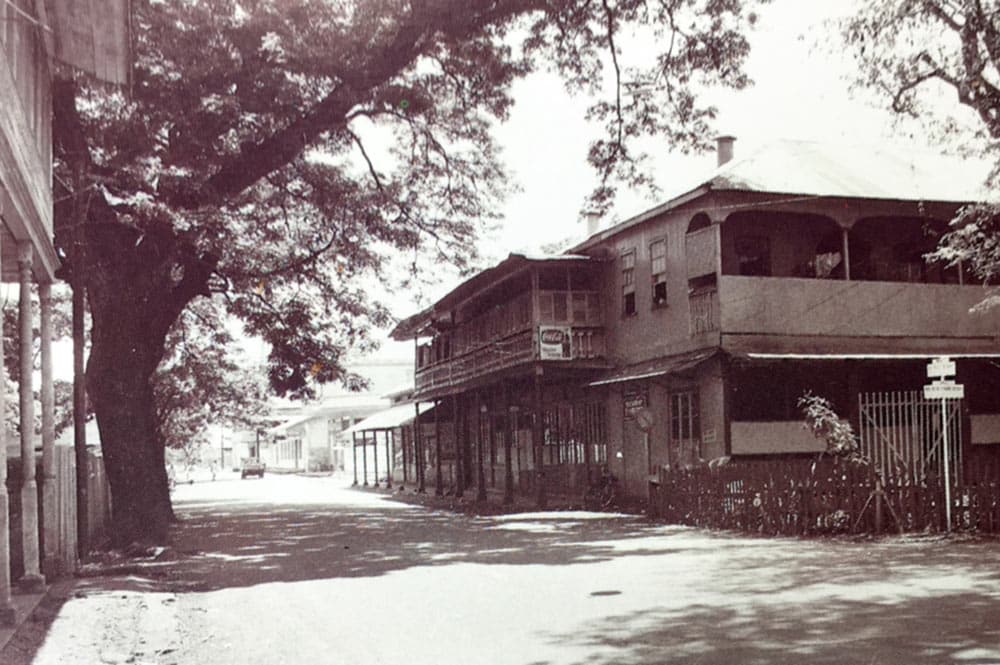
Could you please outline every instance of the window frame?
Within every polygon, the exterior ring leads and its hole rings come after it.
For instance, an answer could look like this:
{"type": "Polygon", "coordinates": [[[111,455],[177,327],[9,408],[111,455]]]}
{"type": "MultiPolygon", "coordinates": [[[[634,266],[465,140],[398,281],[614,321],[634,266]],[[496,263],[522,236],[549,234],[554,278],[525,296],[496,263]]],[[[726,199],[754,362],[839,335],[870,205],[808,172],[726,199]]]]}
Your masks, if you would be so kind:
{"type": "Polygon", "coordinates": [[[636,296],[636,281],[635,277],[636,265],[636,250],[634,247],[620,252],[621,269],[620,267],[620,282],[622,298],[621,315],[624,318],[629,318],[637,315],[638,311],[636,296]]]}
{"type": "Polygon", "coordinates": [[[691,453],[699,459],[703,454],[702,433],[703,429],[700,392],[695,386],[687,389],[671,391],[668,396],[669,419],[668,434],[671,450],[680,451],[685,442],[692,444],[691,453]]]}
{"type": "Polygon", "coordinates": [[[650,260],[651,288],[651,309],[657,309],[664,308],[668,306],[667,289],[667,261],[668,245],[666,236],[660,236],[651,240],[648,245],[650,260]],[[662,254],[658,256],[654,255],[654,246],[662,244],[662,254]],[[662,286],[662,296],[657,296],[657,288],[662,286]],[[658,272],[656,263],[658,260],[662,262],[661,268],[658,272]]]}

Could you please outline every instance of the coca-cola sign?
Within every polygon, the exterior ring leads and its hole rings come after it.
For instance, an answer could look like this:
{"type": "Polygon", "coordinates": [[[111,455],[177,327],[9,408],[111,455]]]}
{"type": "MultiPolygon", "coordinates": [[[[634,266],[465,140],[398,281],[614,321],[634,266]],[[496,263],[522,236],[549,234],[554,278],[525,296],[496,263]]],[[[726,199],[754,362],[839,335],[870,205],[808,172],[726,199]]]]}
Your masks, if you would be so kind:
{"type": "Polygon", "coordinates": [[[568,360],[572,358],[571,349],[571,330],[567,327],[539,326],[539,359],[544,360],[568,360]]]}
{"type": "Polygon", "coordinates": [[[561,345],[565,338],[565,334],[563,330],[549,328],[551,329],[544,329],[541,334],[542,344],[556,344],[561,345]]]}

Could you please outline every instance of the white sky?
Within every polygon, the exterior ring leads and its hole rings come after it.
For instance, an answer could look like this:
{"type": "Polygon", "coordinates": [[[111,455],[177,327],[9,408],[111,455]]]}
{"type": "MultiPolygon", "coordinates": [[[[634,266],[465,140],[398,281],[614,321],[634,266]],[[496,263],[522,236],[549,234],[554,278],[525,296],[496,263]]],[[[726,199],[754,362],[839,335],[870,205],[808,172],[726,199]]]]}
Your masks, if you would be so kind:
{"type": "MultiPolygon", "coordinates": [[[[712,95],[720,112],[717,126],[719,133],[737,136],[736,155],[746,154],[769,141],[781,138],[858,142],[879,141],[884,135],[888,117],[849,99],[843,74],[849,71],[850,62],[838,62],[813,44],[824,31],[822,22],[851,4],[844,1],[816,0],[806,3],[796,0],[779,0],[763,8],[757,28],[750,36],[752,47],[747,69],[756,84],[747,90],[712,95]]],[[[502,256],[512,249],[536,249],[543,244],[583,234],[586,226],[578,221],[578,209],[596,180],[585,159],[589,141],[598,131],[583,120],[584,100],[567,96],[555,75],[536,75],[515,86],[517,104],[510,122],[499,131],[508,162],[524,190],[510,199],[506,210],[507,222],[500,236],[487,247],[502,256]]],[[[715,168],[715,154],[684,157],[668,154],[669,146],[663,145],[655,163],[656,180],[667,198],[694,184],[693,179],[715,168]]],[[[657,204],[636,193],[621,192],[614,217],[622,220],[657,204]]]]}
{"type": "MultiPolygon", "coordinates": [[[[744,91],[724,91],[712,97],[718,108],[717,133],[736,136],[735,155],[746,155],[774,139],[795,139],[858,144],[908,141],[912,147],[927,146],[919,135],[901,136],[892,126],[892,115],[851,96],[847,79],[854,63],[838,46],[839,38],[829,21],[847,15],[854,3],[849,0],[776,0],[759,10],[759,22],[750,37],[751,51],[746,69],[755,84],[744,91]]],[[[586,99],[569,97],[557,75],[542,73],[519,82],[514,87],[516,103],[509,121],[498,130],[506,162],[522,190],[510,197],[504,211],[506,219],[499,232],[483,239],[482,253],[495,261],[514,251],[538,251],[542,245],[585,235],[586,225],[579,220],[579,209],[596,180],[586,161],[587,146],[598,130],[583,119],[586,99]]],[[[659,202],[647,199],[639,192],[620,192],[615,210],[605,224],[626,219],[692,187],[716,167],[715,153],[691,156],[671,154],[665,144],[655,158],[655,177],[663,195],[659,202]]],[[[455,277],[443,280],[418,303],[399,298],[392,311],[400,318],[408,316],[454,288],[460,280],[455,277]]],[[[385,343],[384,355],[412,355],[412,344],[385,343]]]]}

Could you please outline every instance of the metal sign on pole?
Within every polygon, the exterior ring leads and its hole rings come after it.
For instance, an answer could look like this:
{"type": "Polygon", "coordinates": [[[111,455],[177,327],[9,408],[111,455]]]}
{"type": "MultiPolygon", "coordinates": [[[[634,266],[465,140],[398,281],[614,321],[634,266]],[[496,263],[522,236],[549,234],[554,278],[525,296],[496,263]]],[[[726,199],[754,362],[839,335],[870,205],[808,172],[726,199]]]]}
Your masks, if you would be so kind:
{"type": "Polygon", "coordinates": [[[925,399],[964,399],[964,384],[958,384],[951,380],[938,379],[924,386],[923,394],[925,399]]]}
{"type": "Polygon", "coordinates": [[[946,514],[946,528],[950,533],[952,521],[951,515],[952,509],[951,492],[950,453],[949,449],[947,403],[948,399],[964,399],[964,385],[943,377],[955,375],[955,363],[947,357],[938,357],[928,363],[927,372],[928,377],[937,379],[924,386],[924,399],[940,399],[941,405],[941,424],[942,454],[944,473],[944,483],[946,514]]]}
{"type": "Polygon", "coordinates": [[[941,378],[954,375],[956,370],[955,362],[946,356],[935,358],[928,363],[927,370],[927,376],[930,378],[941,378]]]}

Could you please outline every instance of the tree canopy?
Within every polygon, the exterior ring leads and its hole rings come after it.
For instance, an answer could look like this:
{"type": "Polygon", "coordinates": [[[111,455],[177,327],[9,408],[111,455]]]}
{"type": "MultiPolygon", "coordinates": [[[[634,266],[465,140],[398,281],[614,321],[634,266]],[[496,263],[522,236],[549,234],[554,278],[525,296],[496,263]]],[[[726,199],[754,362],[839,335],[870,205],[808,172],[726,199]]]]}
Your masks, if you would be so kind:
{"type": "MultiPolygon", "coordinates": [[[[1000,168],[1000,3],[989,0],[881,0],[869,3],[843,24],[844,36],[859,68],[855,86],[872,91],[900,116],[919,121],[934,138],[994,164],[989,184],[996,190],[1000,168]]],[[[952,264],[963,263],[986,283],[1000,276],[1000,203],[986,201],[963,207],[930,259],[952,264]]],[[[983,304],[990,307],[999,301],[995,296],[987,298],[983,304]]]]}
{"type": "Polygon", "coordinates": [[[345,353],[372,348],[372,330],[391,322],[379,294],[401,287],[388,267],[403,260],[415,272],[444,263],[466,268],[476,261],[475,239],[492,222],[510,185],[491,129],[510,114],[512,82],[542,68],[559,72],[569,90],[596,96],[586,113],[600,128],[588,151],[599,182],[585,206],[600,213],[611,204],[616,186],[649,186],[640,142],[654,137],[660,146],[685,151],[708,147],[715,110],[700,95],[709,87],[741,88],[749,83],[742,67],[749,50],[745,34],[756,19],[748,0],[222,0],[135,0],[134,8],[135,59],[131,89],[115,93],[80,81],[63,81],[54,91],[58,197],[55,237],[71,283],[86,290],[93,319],[93,345],[86,377],[102,434],[115,503],[130,511],[125,535],[160,525],[170,513],[165,476],[157,472],[143,484],[129,474],[162,466],[163,434],[156,432],[151,377],[164,358],[173,324],[197,297],[222,292],[227,312],[269,344],[268,379],[278,394],[309,395],[317,382],[358,382],[344,370],[345,353]],[[629,47],[652,44],[636,55],[629,47]]]}

